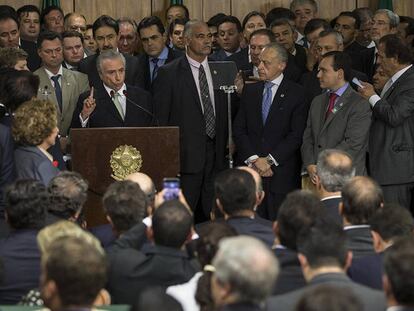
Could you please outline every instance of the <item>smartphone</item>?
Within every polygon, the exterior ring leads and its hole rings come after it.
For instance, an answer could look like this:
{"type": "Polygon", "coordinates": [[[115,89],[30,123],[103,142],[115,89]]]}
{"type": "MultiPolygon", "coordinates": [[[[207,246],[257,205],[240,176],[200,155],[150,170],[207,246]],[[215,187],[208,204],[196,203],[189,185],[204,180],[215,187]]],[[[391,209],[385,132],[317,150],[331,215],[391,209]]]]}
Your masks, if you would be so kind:
{"type": "Polygon", "coordinates": [[[358,87],[363,88],[364,88],[364,87],[361,82],[362,81],[358,80],[355,76],[352,80],[352,82],[358,86],[358,87]]]}
{"type": "Polygon", "coordinates": [[[178,197],[180,189],[180,182],[179,178],[164,178],[163,180],[164,200],[166,201],[178,199],[178,197]]]}

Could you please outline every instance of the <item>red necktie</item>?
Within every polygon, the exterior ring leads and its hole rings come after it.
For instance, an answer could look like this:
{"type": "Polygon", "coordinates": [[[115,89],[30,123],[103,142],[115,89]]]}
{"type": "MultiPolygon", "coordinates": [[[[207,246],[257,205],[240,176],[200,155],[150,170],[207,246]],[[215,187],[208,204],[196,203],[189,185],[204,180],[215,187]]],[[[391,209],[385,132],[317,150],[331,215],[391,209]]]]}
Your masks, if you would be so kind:
{"type": "Polygon", "coordinates": [[[332,92],[329,96],[329,103],[328,108],[326,112],[325,119],[325,121],[328,117],[333,111],[334,106],[335,104],[335,100],[336,100],[338,96],[337,94],[332,92]]]}

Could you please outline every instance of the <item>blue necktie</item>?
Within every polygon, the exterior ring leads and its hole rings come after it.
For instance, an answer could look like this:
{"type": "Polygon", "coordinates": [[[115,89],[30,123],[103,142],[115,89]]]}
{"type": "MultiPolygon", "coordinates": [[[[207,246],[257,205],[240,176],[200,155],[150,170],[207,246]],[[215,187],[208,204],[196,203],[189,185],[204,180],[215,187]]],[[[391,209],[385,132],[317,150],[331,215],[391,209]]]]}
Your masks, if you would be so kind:
{"type": "Polygon", "coordinates": [[[267,81],[264,85],[264,93],[262,101],[262,116],[263,124],[265,124],[272,104],[272,89],[271,89],[275,84],[272,82],[267,81]]]}
{"type": "Polygon", "coordinates": [[[157,73],[159,67],[158,64],[159,59],[158,58],[154,58],[151,60],[154,65],[151,78],[151,82],[153,82],[155,80],[157,73]]]}
{"type": "Polygon", "coordinates": [[[51,77],[51,78],[54,84],[55,92],[59,108],[62,113],[62,110],[63,104],[62,101],[63,101],[62,96],[62,90],[59,82],[59,78],[62,76],[59,74],[57,75],[51,77]]]}

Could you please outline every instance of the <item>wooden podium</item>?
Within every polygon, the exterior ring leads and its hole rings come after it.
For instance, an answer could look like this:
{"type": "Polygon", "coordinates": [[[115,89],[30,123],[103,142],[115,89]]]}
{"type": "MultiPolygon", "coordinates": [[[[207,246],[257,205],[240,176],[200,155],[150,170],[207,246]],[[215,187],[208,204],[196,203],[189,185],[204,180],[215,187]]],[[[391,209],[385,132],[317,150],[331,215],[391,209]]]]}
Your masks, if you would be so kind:
{"type": "Polygon", "coordinates": [[[152,127],[150,128],[93,128],[71,129],[72,169],[80,173],[89,183],[88,200],[85,206],[85,213],[89,227],[107,223],[102,207],[102,197],[107,187],[117,179],[120,174],[128,171],[127,167],[135,167],[141,165],[139,171],[149,175],[154,181],[157,190],[161,190],[163,177],[175,177],[179,172],[179,127],[152,127]],[[132,150],[132,158],[130,155],[132,150]]]}

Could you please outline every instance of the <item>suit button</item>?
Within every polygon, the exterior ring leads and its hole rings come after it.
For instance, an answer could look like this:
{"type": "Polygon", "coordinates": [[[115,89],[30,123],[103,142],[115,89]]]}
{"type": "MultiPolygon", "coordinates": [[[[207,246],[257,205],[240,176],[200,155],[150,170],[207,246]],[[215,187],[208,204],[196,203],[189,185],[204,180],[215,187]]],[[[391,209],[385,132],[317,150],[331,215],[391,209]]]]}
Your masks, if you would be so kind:
{"type": "Polygon", "coordinates": [[[318,148],[322,148],[322,146],[320,145],[318,145],[318,148]]]}

